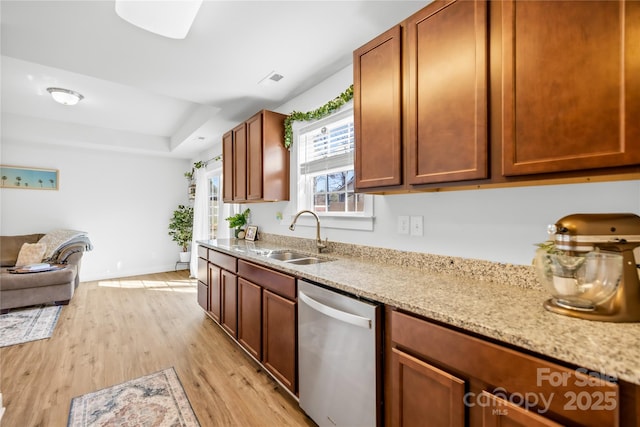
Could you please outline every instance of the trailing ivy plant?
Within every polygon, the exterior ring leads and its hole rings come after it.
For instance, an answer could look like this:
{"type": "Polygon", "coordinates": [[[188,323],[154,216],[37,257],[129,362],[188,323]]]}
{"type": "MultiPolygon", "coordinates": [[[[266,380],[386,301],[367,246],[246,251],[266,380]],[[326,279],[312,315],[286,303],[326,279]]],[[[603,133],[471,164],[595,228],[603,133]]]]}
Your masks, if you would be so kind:
{"type": "Polygon", "coordinates": [[[335,98],[324,105],[314,110],[306,112],[293,111],[284,121],[285,132],[284,139],[284,144],[285,148],[290,149],[293,140],[292,121],[306,121],[322,119],[340,108],[353,98],[353,85],[352,85],[335,98]]]}
{"type": "Polygon", "coordinates": [[[191,171],[185,172],[184,175],[187,179],[187,180],[191,181],[196,170],[206,166],[206,163],[203,161],[199,161],[194,163],[192,168],[191,171]]]}

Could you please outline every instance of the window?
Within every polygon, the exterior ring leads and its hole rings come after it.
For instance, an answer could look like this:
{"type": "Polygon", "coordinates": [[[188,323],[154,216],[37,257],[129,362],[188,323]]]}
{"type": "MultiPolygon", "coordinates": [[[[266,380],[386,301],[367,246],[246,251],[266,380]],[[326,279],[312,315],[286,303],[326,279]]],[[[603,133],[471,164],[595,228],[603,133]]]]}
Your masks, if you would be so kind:
{"type": "MultiPolygon", "coordinates": [[[[355,137],[352,108],[335,114],[298,130],[297,141],[299,176],[298,195],[298,208],[311,210],[324,217],[363,218],[372,218],[372,205],[371,196],[355,193],[354,152],[355,137]]],[[[344,220],[338,228],[361,228],[350,226],[344,226],[344,220]]],[[[332,225],[323,220],[323,224],[332,225]]]]}
{"type": "Polygon", "coordinates": [[[217,234],[221,200],[221,176],[217,174],[208,177],[209,188],[208,191],[208,211],[209,239],[216,239],[218,236],[218,232],[217,234]]]}

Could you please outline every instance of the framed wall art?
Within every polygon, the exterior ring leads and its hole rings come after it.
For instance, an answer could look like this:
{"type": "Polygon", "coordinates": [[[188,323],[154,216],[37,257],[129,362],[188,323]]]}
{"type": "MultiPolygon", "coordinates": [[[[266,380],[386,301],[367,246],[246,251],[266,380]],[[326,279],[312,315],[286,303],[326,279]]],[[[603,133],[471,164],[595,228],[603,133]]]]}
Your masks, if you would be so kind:
{"type": "Polygon", "coordinates": [[[45,190],[58,190],[59,186],[59,171],[55,169],[47,169],[27,167],[0,165],[0,175],[1,179],[0,188],[28,189],[45,190]]]}
{"type": "Polygon", "coordinates": [[[256,239],[258,226],[250,225],[246,228],[245,240],[253,241],[256,239]]]}

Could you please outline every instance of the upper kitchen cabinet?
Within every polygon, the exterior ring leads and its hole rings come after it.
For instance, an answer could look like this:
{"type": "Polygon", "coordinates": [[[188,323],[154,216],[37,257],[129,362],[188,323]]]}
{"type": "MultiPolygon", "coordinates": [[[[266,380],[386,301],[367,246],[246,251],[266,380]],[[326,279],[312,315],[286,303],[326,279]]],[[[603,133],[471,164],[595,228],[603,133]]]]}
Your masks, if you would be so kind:
{"type": "Polygon", "coordinates": [[[223,163],[223,202],[232,202],[234,197],[233,189],[234,177],[233,134],[232,130],[223,135],[222,143],[223,163]]]}
{"type": "Polygon", "coordinates": [[[244,122],[223,135],[223,202],[245,202],[247,198],[247,157],[246,126],[244,122]]]}
{"type": "Polygon", "coordinates": [[[487,3],[483,1],[460,1],[437,1],[410,17],[405,23],[406,41],[404,48],[406,63],[404,75],[407,99],[405,121],[406,167],[408,185],[458,181],[484,178],[488,177],[487,90],[487,49],[488,43],[487,20],[487,3]]]}
{"type": "Polygon", "coordinates": [[[509,186],[633,179],[640,175],[640,18],[640,1],[610,0],[578,1],[492,1],[436,0],[354,52],[354,112],[356,132],[355,163],[356,189],[361,192],[386,193],[509,186]]]}
{"type": "Polygon", "coordinates": [[[284,146],[284,123],[285,115],[265,110],[262,110],[223,136],[223,174],[224,178],[223,201],[240,203],[289,200],[289,152],[284,146]]]}
{"type": "Polygon", "coordinates": [[[354,52],[354,90],[355,166],[356,188],[359,190],[387,186],[397,186],[402,184],[403,159],[402,150],[402,117],[401,38],[401,26],[396,26],[363,46],[354,52]]]}
{"type": "Polygon", "coordinates": [[[447,1],[434,2],[410,17],[400,26],[394,27],[354,52],[354,98],[356,137],[356,188],[363,191],[389,188],[408,189],[415,185],[486,178],[488,173],[487,94],[487,3],[482,1],[447,1]]]}
{"type": "Polygon", "coordinates": [[[640,1],[505,1],[500,4],[502,41],[502,115],[503,175],[510,176],[634,165],[640,162],[640,14],[640,1]]]}

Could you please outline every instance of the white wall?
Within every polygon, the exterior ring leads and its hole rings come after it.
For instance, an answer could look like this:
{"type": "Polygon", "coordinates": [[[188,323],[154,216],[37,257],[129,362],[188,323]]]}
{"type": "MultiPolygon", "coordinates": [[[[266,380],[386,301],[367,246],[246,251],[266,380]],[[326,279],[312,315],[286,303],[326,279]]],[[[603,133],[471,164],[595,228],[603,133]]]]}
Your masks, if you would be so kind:
{"type": "MultiPolygon", "coordinates": [[[[517,264],[530,264],[535,249],[534,244],[547,239],[546,226],[563,216],[571,213],[620,212],[640,213],[640,180],[617,182],[456,191],[383,196],[375,196],[374,208],[375,222],[373,232],[330,229],[322,229],[322,236],[334,241],[478,259],[517,264]],[[398,215],[421,215],[424,220],[424,236],[418,237],[396,234],[398,215]]],[[[252,212],[252,222],[268,233],[312,238],[316,235],[313,227],[297,227],[294,233],[287,229],[292,215],[297,211],[292,202],[248,204],[252,212]],[[275,219],[279,211],[284,214],[283,222],[275,219]]],[[[305,111],[317,108],[344,91],[353,81],[352,67],[347,67],[321,84],[277,109],[278,112],[305,111]]],[[[295,148],[292,152],[292,165],[295,154],[295,148]]],[[[295,194],[294,185],[290,193],[295,194]]]]}
{"type": "Polygon", "coordinates": [[[49,231],[56,228],[67,228],[88,231],[95,250],[84,254],[80,280],[85,281],[173,270],[180,249],[168,234],[168,223],[178,204],[187,203],[187,182],[183,175],[191,166],[188,160],[84,149],[9,141],[2,141],[2,164],[59,169],[60,191],[1,189],[0,231],[2,235],[14,235],[49,231]]]}

